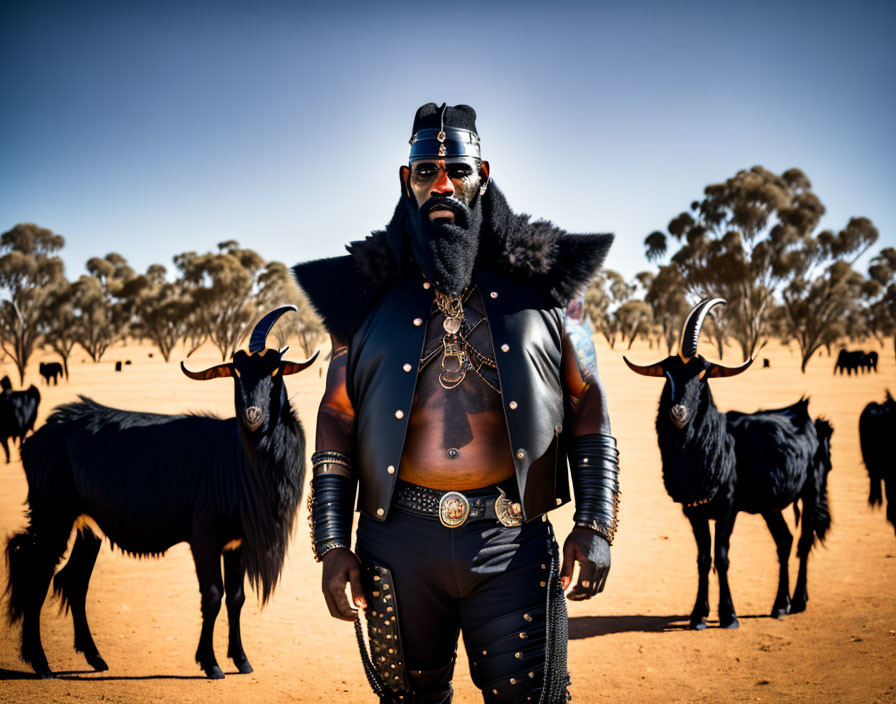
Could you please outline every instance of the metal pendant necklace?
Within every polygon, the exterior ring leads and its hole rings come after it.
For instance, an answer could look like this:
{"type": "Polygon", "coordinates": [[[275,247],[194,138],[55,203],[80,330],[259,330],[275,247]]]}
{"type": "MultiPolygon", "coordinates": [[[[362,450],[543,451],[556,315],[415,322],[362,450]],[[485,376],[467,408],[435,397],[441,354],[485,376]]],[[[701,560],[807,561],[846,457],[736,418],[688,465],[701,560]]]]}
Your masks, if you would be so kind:
{"type": "Polygon", "coordinates": [[[463,347],[458,340],[458,335],[461,330],[464,316],[461,296],[450,297],[436,289],[435,296],[435,301],[438,308],[444,315],[443,326],[445,333],[442,340],[443,347],[439,380],[442,387],[446,389],[452,389],[458,386],[464,380],[466,373],[466,357],[463,347]]]}

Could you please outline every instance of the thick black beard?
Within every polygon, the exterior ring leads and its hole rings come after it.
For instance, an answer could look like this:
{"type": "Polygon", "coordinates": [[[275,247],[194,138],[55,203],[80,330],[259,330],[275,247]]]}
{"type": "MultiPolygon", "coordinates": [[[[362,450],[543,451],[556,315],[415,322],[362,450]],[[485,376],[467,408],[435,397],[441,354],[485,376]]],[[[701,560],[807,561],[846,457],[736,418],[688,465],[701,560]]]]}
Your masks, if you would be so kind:
{"type": "Polygon", "coordinates": [[[455,198],[434,196],[418,208],[409,196],[403,196],[409,211],[410,230],[408,234],[411,252],[423,275],[439,290],[449,296],[460,296],[470,285],[481,242],[482,216],[481,198],[477,194],[470,208],[455,198]],[[434,221],[429,220],[429,213],[440,208],[448,209],[456,215],[452,222],[442,219],[434,221]]]}

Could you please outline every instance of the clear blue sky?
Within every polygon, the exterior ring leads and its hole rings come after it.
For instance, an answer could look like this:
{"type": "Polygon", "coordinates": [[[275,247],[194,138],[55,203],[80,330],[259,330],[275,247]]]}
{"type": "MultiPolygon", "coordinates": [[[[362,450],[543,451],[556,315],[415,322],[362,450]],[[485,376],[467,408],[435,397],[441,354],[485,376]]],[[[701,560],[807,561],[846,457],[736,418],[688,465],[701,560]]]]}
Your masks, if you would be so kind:
{"type": "Polygon", "coordinates": [[[573,231],[614,231],[618,238],[608,264],[628,275],[650,267],[643,256],[643,240],[699,197],[703,187],[758,163],[777,172],[793,166],[804,169],[828,210],[822,226],[839,230],[853,215],[869,216],[881,232],[880,246],[896,246],[893,162],[896,155],[896,48],[893,3],[753,2],[664,3],[660,2],[340,3],[303,8],[292,2],[47,2],[32,0],[0,4],[0,233],[18,222],[35,222],[64,235],[67,275],[77,278],[89,257],[119,251],[139,270],[186,250],[206,251],[231,238],[285,263],[341,253],[344,243],[384,226],[398,197],[397,168],[406,158],[413,112],[424,102],[468,103],[476,108],[485,157],[512,206],[573,231]]]}

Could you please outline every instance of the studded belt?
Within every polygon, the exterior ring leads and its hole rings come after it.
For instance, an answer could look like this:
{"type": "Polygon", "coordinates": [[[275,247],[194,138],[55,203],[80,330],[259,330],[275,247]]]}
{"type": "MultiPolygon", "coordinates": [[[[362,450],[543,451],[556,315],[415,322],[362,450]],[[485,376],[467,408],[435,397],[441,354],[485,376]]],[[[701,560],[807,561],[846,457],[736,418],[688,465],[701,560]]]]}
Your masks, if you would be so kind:
{"type": "Polygon", "coordinates": [[[522,509],[519,503],[511,500],[501,487],[493,487],[497,494],[476,494],[468,496],[461,492],[437,490],[399,481],[393,502],[395,507],[409,513],[439,520],[444,526],[452,528],[458,527],[469,521],[484,520],[496,520],[506,527],[519,526],[523,523],[522,509]]]}

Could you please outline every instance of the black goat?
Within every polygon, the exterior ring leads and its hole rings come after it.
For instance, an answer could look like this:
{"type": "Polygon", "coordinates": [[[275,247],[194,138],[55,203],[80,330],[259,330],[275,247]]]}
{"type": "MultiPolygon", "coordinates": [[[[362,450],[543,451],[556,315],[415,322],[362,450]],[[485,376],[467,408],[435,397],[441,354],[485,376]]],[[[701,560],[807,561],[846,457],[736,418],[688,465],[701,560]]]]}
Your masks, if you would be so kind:
{"type": "Polygon", "coordinates": [[[830,439],[833,429],[827,421],[809,419],[807,398],[788,407],[749,414],[736,412],[720,413],[715,406],[707,379],[732,376],[747,370],[753,360],[732,368],[713,363],[696,354],[699,334],[705,316],[714,305],[725,302],[720,298],[701,301],[689,314],[683,327],[679,353],[653,365],[643,367],[624,360],[633,371],[648,376],[666,377],[656,422],[665,488],[674,501],[681,503],[693,530],[698,548],[698,594],[690,619],[691,628],[704,629],[708,615],[708,574],[714,562],[720,582],[719,618],[722,628],[736,628],[738,623],[728,582],[728,545],[738,511],[762,514],[776,543],[779,562],[779,584],[771,615],[778,618],[805,610],[807,600],[807,558],[816,538],[823,540],[830,524],[827,496],[827,474],[830,469],[830,439]],[[781,511],[793,502],[799,523],[798,500],[802,502],[803,525],[798,547],[800,566],[792,603],[790,599],[788,561],[793,539],[781,511]],[[714,561],[708,521],[716,520],[714,561]]]}
{"type": "Polygon", "coordinates": [[[57,376],[63,376],[63,366],[58,362],[53,362],[45,363],[41,362],[39,366],[39,372],[42,377],[43,376],[48,386],[52,378],[54,386],[58,384],[57,376]]]}
{"type": "Polygon", "coordinates": [[[874,351],[863,354],[862,365],[863,370],[872,371],[877,372],[877,368],[879,359],[878,353],[874,351]]]}
{"type": "MultiPolygon", "coordinates": [[[[849,377],[854,371],[856,374],[871,368],[870,358],[863,350],[851,350],[841,349],[834,367],[835,375],[839,369],[841,375],[845,371],[849,377]]],[[[875,351],[873,367],[876,371],[877,358],[877,354],[875,351]]]]}
{"type": "Polygon", "coordinates": [[[63,554],[74,525],[79,528],[69,559],[53,580],[54,591],[73,615],[75,647],[98,672],[108,668],[93,641],[86,618],[85,601],[89,580],[102,540],[90,527],[94,525],[119,548],[135,556],[159,556],[176,543],[188,541],[193,555],[201,593],[202,630],[195,658],[210,679],[223,678],[213,650],[213,627],[225,593],[229,624],[229,655],[241,673],[252,672],[241,643],[239,616],[245,598],[243,588],[245,573],[264,605],[279,580],[303,485],[305,462],[305,434],[289,403],[282,377],[308,367],[318,355],[304,363],[286,362],[279,351],[265,348],[266,333],[288,306],[269,313],[254,329],[247,352],[237,351],[232,361],[200,372],[182,371],[194,380],[233,377],[236,418],[222,419],[206,415],[163,415],[106,408],[86,398],[56,408],[46,424],[22,446],[23,465],[28,482],[29,527],[7,541],[9,623],[23,620],[21,655],[40,675],[51,676],[40,638],[40,612],[54,570],[63,554]]]}
{"type": "Polygon", "coordinates": [[[894,438],[896,438],[896,402],[887,390],[885,403],[870,402],[863,410],[859,419],[859,432],[862,457],[870,478],[870,489],[868,502],[872,506],[881,505],[883,501],[881,486],[883,481],[887,499],[886,516],[896,530],[896,460],[894,460],[894,438]]]}
{"type": "Polygon", "coordinates": [[[18,391],[8,390],[3,385],[3,390],[0,394],[0,440],[6,456],[6,464],[10,463],[10,454],[8,444],[8,439],[18,440],[20,444],[28,432],[33,430],[36,421],[41,395],[36,386],[32,385],[26,390],[18,391]]]}

